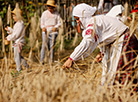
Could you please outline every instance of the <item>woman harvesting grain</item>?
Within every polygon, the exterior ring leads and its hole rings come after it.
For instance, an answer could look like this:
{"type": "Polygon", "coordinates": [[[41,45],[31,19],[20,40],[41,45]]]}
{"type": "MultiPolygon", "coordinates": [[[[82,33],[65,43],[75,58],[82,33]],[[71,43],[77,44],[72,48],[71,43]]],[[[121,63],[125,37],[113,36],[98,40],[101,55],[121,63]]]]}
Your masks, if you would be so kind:
{"type": "Polygon", "coordinates": [[[21,55],[22,46],[24,45],[25,41],[24,37],[25,35],[24,23],[22,19],[22,12],[17,6],[12,12],[13,20],[16,22],[13,28],[13,29],[10,27],[6,27],[5,29],[9,35],[6,37],[6,40],[10,41],[14,41],[13,48],[14,46],[14,57],[16,64],[18,73],[20,70],[21,72],[22,67],[21,69],[21,63],[27,68],[29,68],[29,66],[26,61],[21,55]]]}
{"type": "Polygon", "coordinates": [[[114,82],[116,70],[124,70],[127,72],[122,74],[121,75],[119,78],[117,77],[115,78],[122,82],[120,83],[124,83],[127,77],[129,78],[134,64],[134,60],[131,61],[132,58],[133,60],[136,56],[136,50],[135,52],[133,51],[138,49],[137,44],[138,46],[138,42],[134,35],[130,36],[129,30],[127,26],[125,25],[120,21],[113,17],[103,15],[93,16],[96,10],[95,8],[83,3],[76,6],[73,11],[73,15],[77,21],[77,23],[83,27],[84,29],[82,33],[83,39],[79,45],[78,45],[70,56],[68,60],[64,63],[63,68],[70,68],[72,65],[73,61],[77,61],[77,60],[81,59],[82,56],[86,57],[90,55],[99,44],[100,52],[99,56],[102,56],[100,55],[104,54],[103,61],[102,59],[103,67],[102,80],[102,85],[106,82],[111,81],[112,85],[114,82]],[[121,52],[127,52],[127,53],[123,55],[126,55],[126,59],[125,62],[122,58],[121,52]],[[126,64],[128,65],[124,67],[122,66],[126,64]],[[125,63],[128,62],[130,63],[125,63]]]}

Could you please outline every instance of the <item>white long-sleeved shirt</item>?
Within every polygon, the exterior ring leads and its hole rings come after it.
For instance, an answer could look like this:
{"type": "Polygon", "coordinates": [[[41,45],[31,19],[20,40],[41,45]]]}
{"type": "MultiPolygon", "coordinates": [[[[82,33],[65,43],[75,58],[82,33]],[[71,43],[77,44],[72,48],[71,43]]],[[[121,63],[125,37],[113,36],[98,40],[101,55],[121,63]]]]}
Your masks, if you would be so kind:
{"type": "MultiPolygon", "coordinates": [[[[52,29],[53,27],[58,28],[60,25],[61,27],[60,16],[58,13],[58,12],[51,13],[49,10],[47,10],[43,12],[41,18],[41,29],[44,28],[46,28],[49,33],[51,34],[52,33],[52,29]]],[[[56,32],[54,33],[59,33],[57,32],[56,32]]]]}
{"type": "Polygon", "coordinates": [[[8,27],[9,33],[8,31],[9,35],[7,36],[7,40],[10,41],[15,41],[13,42],[17,44],[20,43],[24,44],[25,42],[24,36],[25,36],[24,22],[21,20],[22,21],[17,21],[13,27],[13,29],[10,27],[8,27]]]}
{"type": "Polygon", "coordinates": [[[111,81],[111,84],[113,84],[114,79],[117,68],[117,67],[121,53],[123,44],[124,36],[123,34],[121,37],[119,37],[128,27],[125,25],[120,21],[113,17],[101,15],[93,17],[92,17],[87,25],[87,27],[83,32],[82,34],[83,38],[82,42],[76,47],[74,51],[70,56],[71,59],[75,61],[82,58],[81,57],[81,56],[86,57],[93,52],[95,48],[99,45],[103,45],[100,48],[101,52],[105,53],[104,54],[104,57],[102,61],[103,66],[103,70],[101,82],[102,86],[106,81],[111,81]],[[95,27],[95,32],[96,36],[98,36],[96,40],[95,37],[92,36],[94,35],[93,33],[95,27]],[[107,46],[114,41],[113,46],[107,46]],[[96,22],[95,24],[93,23],[96,22]]]}
{"type": "Polygon", "coordinates": [[[98,45],[100,43],[104,43],[104,45],[107,45],[111,43],[125,31],[128,27],[121,22],[115,18],[107,16],[101,15],[93,17],[88,21],[90,22],[87,24],[87,28],[84,30],[82,34],[83,38],[80,44],[78,45],[70,56],[70,58],[71,58],[75,61],[81,59],[82,54],[84,57],[87,56],[94,51],[94,50],[98,45]],[[93,36],[92,35],[94,24],[94,18],[96,23],[95,26],[96,26],[95,29],[95,33],[98,37],[98,39],[96,42],[93,36]]]}

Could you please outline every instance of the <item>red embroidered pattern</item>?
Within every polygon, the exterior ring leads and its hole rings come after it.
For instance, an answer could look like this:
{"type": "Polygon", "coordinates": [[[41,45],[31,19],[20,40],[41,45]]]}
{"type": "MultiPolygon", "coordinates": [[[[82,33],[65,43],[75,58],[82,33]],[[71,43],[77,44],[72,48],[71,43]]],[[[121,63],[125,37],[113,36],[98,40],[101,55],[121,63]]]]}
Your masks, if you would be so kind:
{"type": "Polygon", "coordinates": [[[93,26],[93,24],[89,24],[87,27],[93,26]]]}
{"type": "Polygon", "coordinates": [[[87,29],[89,30],[86,30],[85,34],[88,35],[92,34],[93,30],[91,29],[87,29]]]}
{"type": "Polygon", "coordinates": [[[72,61],[74,60],[70,57],[68,58],[72,61]]]}

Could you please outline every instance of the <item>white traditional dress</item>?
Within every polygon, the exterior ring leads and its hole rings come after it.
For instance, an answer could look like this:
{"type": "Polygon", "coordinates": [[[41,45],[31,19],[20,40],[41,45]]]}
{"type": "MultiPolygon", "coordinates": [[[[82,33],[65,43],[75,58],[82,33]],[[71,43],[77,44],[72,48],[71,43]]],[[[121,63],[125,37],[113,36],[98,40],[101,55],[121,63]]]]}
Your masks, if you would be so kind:
{"type": "Polygon", "coordinates": [[[105,82],[106,81],[111,81],[111,83],[113,83],[119,60],[119,59],[121,55],[122,47],[124,39],[124,32],[129,28],[120,21],[113,17],[102,15],[97,16],[93,17],[91,16],[93,15],[95,11],[93,7],[91,7],[88,5],[83,3],[78,5],[74,8],[73,15],[79,17],[81,21],[83,20],[82,24],[84,24],[85,28],[82,33],[83,38],[80,44],[78,45],[70,56],[70,60],[71,59],[74,61],[80,60],[82,56],[85,57],[89,56],[94,50],[98,45],[99,47],[101,52],[104,53],[104,57],[102,61],[103,65],[102,82],[103,85],[105,82]],[[94,12],[89,12],[90,10],[90,9],[94,12]],[[109,45],[113,44],[112,45],[112,46],[109,45]],[[91,19],[86,19],[89,18],[91,19]]]}
{"type": "Polygon", "coordinates": [[[94,50],[99,45],[101,52],[104,53],[104,58],[103,58],[103,74],[102,74],[102,83],[104,83],[105,80],[105,77],[104,77],[106,74],[110,74],[109,78],[112,78],[116,71],[116,70],[121,52],[122,49],[122,44],[123,44],[123,37],[125,36],[121,35],[128,27],[118,20],[112,17],[101,15],[93,17],[89,20],[89,23],[87,24],[87,28],[83,31],[82,36],[83,36],[83,39],[81,42],[75,49],[74,52],[70,55],[70,58],[74,61],[81,59],[81,56],[86,57],[91,54],[94,50]],[[96,39],[93,37],[94,26],[95,26],[95,33],[97,35],[97,42],[96,39]],[[109,46],[110,44],[111,43],[114,42],[114,46],[112,47],[112,49],[109,46]],[[107,61],[110,60],[108,64],[107,61]],[[118,40],[115,39],[119,38],[118,40]],[[121,36],[120,39],[119,36],[121,36]],[[116,42],[114,42],[116,40],[116,42]],[[95,24],[94,23],[95,22],[95,24]],[[110,59],[109,58],[110,57],[110,59]]]}

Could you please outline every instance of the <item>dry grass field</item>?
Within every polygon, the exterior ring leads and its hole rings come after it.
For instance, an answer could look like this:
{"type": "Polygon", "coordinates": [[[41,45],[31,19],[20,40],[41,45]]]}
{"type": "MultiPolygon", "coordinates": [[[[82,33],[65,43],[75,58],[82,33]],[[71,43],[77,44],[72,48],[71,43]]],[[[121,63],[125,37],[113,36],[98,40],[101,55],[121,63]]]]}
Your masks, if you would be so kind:
{"type": "MultiPolygon", "coordinates": [[[[60,61],[55,63],[55,64],[50,66],[46,64],[42,65],[38,64],[40,63],[29,62],[30,68],[29,70],[25,69],[22,70],[21,73],[16,74],[15,71],[15,64],[11,64],[5,65],[5,60],[1,60],[0,77],[0,102],[137,102],[138,100],[138,93],[133,92],[133,89],[131,89],[132,85],[133,84],[129,84],[125,86],[121,87],[121,85],[111,86],[113,85],[106,85],[102,86],[100,85],[101,73],[102,69],[101,68],[101,64],[99,63],[89,62],[90,58],[89,58],[84,61],[80,61],[77,65],[74,64],[73,68],[64,70],[62,70],[62,64],[60,61]]],[[[90,61],[93,61],[92,57],[90,61]]],[[[10,60],[7,61],[10,62],[10,60]]]]}
{"type": "MultiPolygon", "coordinates": [[[[137,87],[138,83],[134,84],[130,83],[123,86],[120,84],[112,85],[106,84],[102,87],[101,84],[102,64],[95,62],[94,58],[97,52],[95,52],[90,56],[84,60],[79,61],[74,63],[73,68],[63,70],[62,67],[63,64],[73,50],[72,48],[70,51],[64,49],[64,39],[68,39],[71,37],[69,31],[64,35],[62,34],[63,28],[60,29],[59,37],[57,39],[57,43],[58,47],[56,50],[56,60],[53,64],[49,64],[47,54],[44,65],[39,64],[40,54],[40,49],[41,41],[39,41],[41,35],[38,21],[39,22],[40,18],[36,20],[36,16],[34,16],[29,23],[31,24],[30,29],[29,42],[32,42],[26,45],[30,47],[29,54],[25,49],[21,52],[26,56],[25,58],[29,64],[30,68],[28,69],[23,68],[23,69],[20,73],[16,73],[16,66],[13,57],[13,53],[11,49],[11,44],[8,46],[4,46],[4,41],[2,42],[2,46],[3,58],[0,59],[0,102],[138,102],[138,93],[134,92],[132,87],[137,87]],[[7,48],[10,51],[6,51],[7,48]]],[[[133,21],[127,25],[129,25],[132,33],[137,29],[137,25],[138,24],[133,21]]],[[[71,46],[76,46],[78,38],[79,40],[77,33],[71,46]]],[[[2,40],[4,40],[5,33],[2,28],[2,40]]],[[[26,27],[29,25],[27,23],[26,27]]]]}

